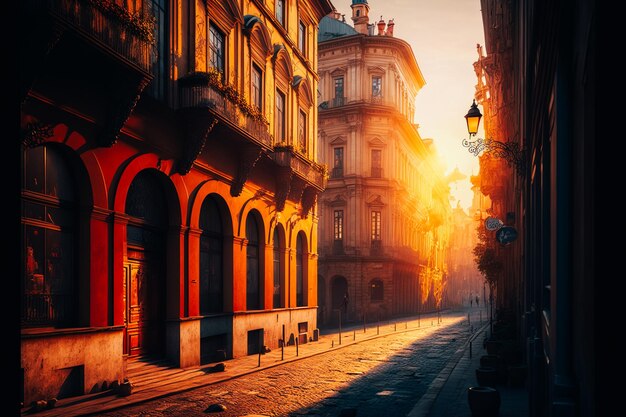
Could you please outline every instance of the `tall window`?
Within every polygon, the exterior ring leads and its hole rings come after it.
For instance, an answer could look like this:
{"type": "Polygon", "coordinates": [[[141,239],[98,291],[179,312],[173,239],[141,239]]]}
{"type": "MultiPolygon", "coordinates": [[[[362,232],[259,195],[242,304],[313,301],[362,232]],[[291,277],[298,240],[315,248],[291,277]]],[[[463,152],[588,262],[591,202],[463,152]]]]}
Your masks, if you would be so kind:
{"type": "Polygon", "coordinates": [[[381,239],[381,212],[379,211],[372,211],[371,214],[371,240],[374,241],[380,241],[381,239]]]}
{"type": "Polygon", "coordinates": [[[304,293],[303,276],[304,272],[303,269],[305,264],[304,261],[304,251],[302,233],[299,233],[297,237],[296,244],[296,307],[304,306],[304,293]]]}
{"type": "Polygon", "coordinates": [[[200,238],[200,310],[201,314],[209,314],[223,311],[223,243],[222,220],[216,201],[212,198],[207,198],[203,203],[200,215],[200,227],[202,230],[202,234],[200,238]]]}
{"type": "Polygon", "coordinates": [[[380,96],[382,92],[382,77],[378,76],[373,76],[372,79],[372,96],[375,97],[380,96]]]}
{"type": "Polygon", "coordinates": [[[298,47],[301,52],[306,55],[306,35],[307,37],[306,29],[306,25],[301,21],[299,22],[298,43],[298,47]]]}
{"type": "Polygon", "coordinates": [[[275,9],[275,15],[277,19],[281,24],[284,28],[285,24],[285,0],[276,0],[275,9]]]}
{"type": "Polygon", "coordinates": [[[252,64],[252,84],[251,88],[252,104],[255,105],[261,112],[263,109],[262,102],[263,98],[262,71],[256,64],[252,64]]]}
{"type": "Polygon", "coordinates": [[[376,279],[371,282],[370,287],[370,298],[371,302],[376,302],[383,301],[384,299],[384,288],[383,283],[380,279],[376,279]]]}
{"type": "Polygon", "coordinates": [[[307,117],[306,113],[302,110],[300,110],[298,120],[298,146],[302,151],[306,152],[307,142],[307,117]]]}
{"type": "Polygon", "coordinates": [[[331,174],[333,178],[338,178],[343,177],[343,173],[344,151],[343,147],[336,147],[333,151],[334,155],[332,172],[331,174]]]}
{"type": "Polygon", "coordinates": [[[344,104],[344,78],[342,77],[338,77],[334,79],[334,106],[340,106],[344,104]]]}
{"type": "Polygon", "coordinates": [[[277,227],[274,232],[273,239],[273,308],[282,308],[283,306],[281,298],[281,272],[282,268],[281,263],[281,252],[279,232],[277,227]]]}
{"type": "Polygon", "coordinates": [[[222,76],[222,80],[224,79],[225,63],[225,36],[212,22],[209,26],[209,31],[210,59],[210,66],[216,69],[222,76]]]}
{"type": "Polygon", "coordinates": [[[285,141],[285,96],[280,90],[276,90],[276,130],[275,134],[278,141],[285,141]]]}
{"type": "Polygon", "coordinates": [[[261,293],[260,288],[260,282],[259,235],[257,221],[253,215],[249,213],[246,223],[246,238],[248,242],[246,249],[246,288],[247,292],[246,303],[247,310],[257,310],[261,308],[260,297],[261,293]]]}
{"type": "Polygon", "coordinates": [[[51,326],[60,327],[76,324],[76,277],[75,256],[77,233],[76,221],[77,215],[74,179],[65,160],[57,150],[41,146],[25,151],[22,178],[21,218],[22,234],[22,272],[21,289],[22,301],[21,322],[22,326],[51,326]]]}
{"type": "Polygon", "coordinates": [[[371,152],[371,176],[377,178],[382,177],[382,151],[378,149],[372,149],[371,152]]]}
{"type": "Polygon", "coordinates": [[[145,12],[153,15],[155,19],[154,50],[157,56],[152,66],[152,72],[154,76],[146,91],[154,97],[160,99],[165,99],[166,83],[168,79],[167,72],[168,43],[167,38],[168,33],[167,16],[167,0],[152,0],[150,1],[144,1],[145,12]]]}
{"type": "Polygon", "coordinates": [[[334,240],[337,241],[343,240],[343,226],[344,214],[343,210],[335,210],[334,213],[334,228],[333,226],[334,234],[334,240]]]}

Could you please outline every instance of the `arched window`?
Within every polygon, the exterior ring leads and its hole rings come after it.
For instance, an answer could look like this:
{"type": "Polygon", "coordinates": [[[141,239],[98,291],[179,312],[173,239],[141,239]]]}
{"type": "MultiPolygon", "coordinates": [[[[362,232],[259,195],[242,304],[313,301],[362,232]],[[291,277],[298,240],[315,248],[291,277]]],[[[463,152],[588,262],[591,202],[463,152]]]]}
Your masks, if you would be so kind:
{"type": "Polygon", "coordinates": [[[371,302],[379,302],[384,300],[384,290],[383,283],[380,279],[376,279],[372,281],[371,280],[370,289],[370,296],[371,302]]]}
{"type": "Polygon", "coordinates": [[[303,238],[302,233],[299,233],[297,237],[296,244],[296,305],[299,307],[305,305],[304,294],[304,268],[306,264],[304,257],[303,238]]]}
{"type": "Polygon", "coordinates": [[[281,246],[281,241],[278,227],[276,227],[274,231],[273,238],[273,308],[280,308],[284,307],[282,301],[282,288],[281,284],[282,264],[281,260],[283,248],[281,246]]]}
{"type": "Polygon", "coordinates": [[[246,248],[246,288],[247,292],[246,305],[247,310],[256,310],[261,309],[260,266],[260,260],[259,253],[260,249],[259,238],[259,230],[256,218],[251,212],[246,219],[246,238],[248,241],[246,248]]]}
{"type": "Polygon", "coordinates": [[[223,239],[222,220],[217,203],[213,197],[208,197],[202,204],[200,216],[200,227],[202,230],[202,234],[200,238],[200,314],[218,313],[223,311],[223,239]]]}
{"type": "Polygon", "coordinates": [[[77,284],[76,280],[77,210],[75,187],[71,170],[62,154],[55,148],[41,146],[24,151],[21,193],[22,259],[22,274],[21,287],[22,301],[21,324],[28,327],[49,326],[60,327],[77,325],[77,284]]]}

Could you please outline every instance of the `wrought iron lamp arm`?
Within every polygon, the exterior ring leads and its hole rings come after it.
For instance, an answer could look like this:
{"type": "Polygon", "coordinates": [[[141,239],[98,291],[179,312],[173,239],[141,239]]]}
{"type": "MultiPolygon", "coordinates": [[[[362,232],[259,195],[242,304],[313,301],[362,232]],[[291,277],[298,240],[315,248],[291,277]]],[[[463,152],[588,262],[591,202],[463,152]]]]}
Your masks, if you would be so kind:
{"type": "Polygon", "coordinates": [[[462,145],[467,148],[469,152],[477,156],[483,151],[490,154],[495,157],[505,159],[509,166],[515,166],[518,175],[523,176],[525,175],[526,159],[526,148],[520,148],[518,142],[502,142],[491,139],[476,138],[475,142],[467,139],[462,139],[462,145]]]}

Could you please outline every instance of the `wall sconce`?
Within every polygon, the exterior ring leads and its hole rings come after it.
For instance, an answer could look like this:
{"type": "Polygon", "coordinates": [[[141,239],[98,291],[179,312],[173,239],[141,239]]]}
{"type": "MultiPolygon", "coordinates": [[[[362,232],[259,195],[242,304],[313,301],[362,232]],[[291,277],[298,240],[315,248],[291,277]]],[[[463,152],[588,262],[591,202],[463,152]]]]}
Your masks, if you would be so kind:
{"type": "MultiPolygon", "coordinates": [[[[517,142],[502,142],[491,139],[476,138],[475,142],[467,139],[462,139],[462,145],[468,148],[469,152],[477,156],[483,151],[490,154],[495,157],[505,159],[510,166],[515,166],[518,176],[525,177],[526,151],[524,148],[520,149],[517,142]]],[[[482,115],[474,99],[468,112],[465,116],[469,135],[469,139],[476,135],[482,115]]]]}

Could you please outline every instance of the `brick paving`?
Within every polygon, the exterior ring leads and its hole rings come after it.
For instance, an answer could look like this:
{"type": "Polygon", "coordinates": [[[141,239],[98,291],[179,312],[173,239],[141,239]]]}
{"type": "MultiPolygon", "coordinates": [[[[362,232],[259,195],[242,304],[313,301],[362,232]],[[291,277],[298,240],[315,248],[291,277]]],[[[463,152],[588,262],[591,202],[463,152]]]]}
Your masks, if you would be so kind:
{"type": "MultiPolygon", "coordinates": [[[[468,386],[476,385],[473,373],[482,354],[482,333],[471,333],[472,326],[479,328],[478,310],[474,308],[470,327],[467,321],[467,310],[442,313],[442,322],[438,325],[436,315],[422,316],[418,324],[417,318],[381,325],[378,336],[376,327],[368,327],[366,334],[361,326],[344,328],[341,346],[336,333],[322,334],[319,341],[300,346],[298,358],[293,346],[285,348],[285,360],[281,362],[281,353],[278,349],[261,357],[262,366],[258,368],[258,357],[252,356],[226,361],[226,372],[211,374],[200,369],[178,370],[174,379],[160,377],[157,371],[143,385],[136,382],[132,396],[122,398],[111,395],[74,403],[68,402],[52,410],[35,414],[44,417],[59,415],[98,415],[115,417],[138,416],[200,416],[213,415],[222,417],[263,416],[406,416],[470,416],[466,391],[468,386]],[[227,406],[225,411],[210,413],[205,411],[212,403],[227,406]],[[475,336],[473,359],[469,359],[468,340],[475,336]]],[[[519,417],[525,409],[525,397],[518,392],[504,388],[501,392],[503,402],[500,417],[519,417]],[[517,404],[514,413],[507,412],[510,404],[517,404]]]]}

